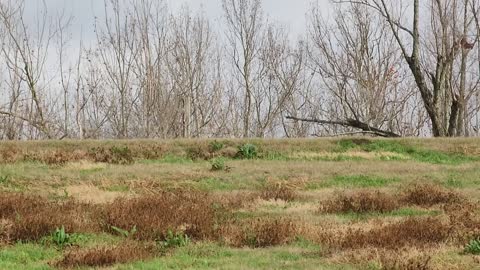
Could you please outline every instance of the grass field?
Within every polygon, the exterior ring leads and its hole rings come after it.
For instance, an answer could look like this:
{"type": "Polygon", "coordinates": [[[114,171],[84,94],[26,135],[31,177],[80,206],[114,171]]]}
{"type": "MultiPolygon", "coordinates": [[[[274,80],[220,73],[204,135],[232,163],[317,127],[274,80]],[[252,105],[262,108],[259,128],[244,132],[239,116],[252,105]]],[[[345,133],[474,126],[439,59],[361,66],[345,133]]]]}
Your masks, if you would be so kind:
{"type": "Polygon", "coordinates": [[[88,141],[0,142],[0,269],[302,269],[480,269],[480,139],[410,139],[388,140],[357,138],[338,139],[258,140],[88,141]]]}

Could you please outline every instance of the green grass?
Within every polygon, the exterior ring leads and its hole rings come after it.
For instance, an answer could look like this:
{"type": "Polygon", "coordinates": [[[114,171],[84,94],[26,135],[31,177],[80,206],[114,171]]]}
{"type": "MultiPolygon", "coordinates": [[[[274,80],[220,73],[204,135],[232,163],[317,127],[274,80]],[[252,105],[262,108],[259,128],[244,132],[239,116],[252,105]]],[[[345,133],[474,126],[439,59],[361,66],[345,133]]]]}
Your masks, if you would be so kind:
{"type": "Polygon", "coordinates": [[[336,215],[348,221],[363,221],[368,220],[373,218],[392,217],[403,217],[426,216],[433,216],[440,215],[442,212],[438,210],[428,210],[422,209],[406,208],[402,208],[390,212],[384,213],[377,212],[363,213],[350,212],[348,213],[343,213],[336,215]]]}
{"type": "Polygon", "coordinates": [[[147,164],[145,165],[152,164],[164,163],[171,164],[187,164],[195,162],[192,159],[185,157],[168,154],[169,155],[167,155],[161,159],[157,159],[153,160],[149,159],[145,159],[137,161],[137,163],[142,164],[147,164]]]}
{"type": "Polygon", "coordinates": [[[206,191],[232,191],[240,188],[239,187],[239,186],[230,181],[218,178],[207,178],[199,180],[195,186],[201,190],[206,191]]]}
{"type": "Polygon", "coordinates": [[[261,249],[237,249],[229,248],[214,244],[204,243],[194,245],[177,249],[174,253],[168,256],[145,262],[139,262],[128,265],[118,267],[118,269],[126,270],[141,269],[145,270],[156,269],[333,269],[362,269],[344,264],[328,264],[318,251],[317,247],[303,246],[289,246],[261,249]]]}
{"type": "Polygon", "coordinates": [[[0,249],[0,269],[21,270],[39,270],[54,269],[48,265],[48,262],[61,257],[61,253],[55,248],[32,244],[18,244],[16,245],[0,249]]]}
{"type": "MultiPolygon", "coordinates": [[[[448,153],[427,149],[423,149],[407,145],[403,143],[393,140],[372,140],[372,141],[364,139],[355,140],[351,139],[337,141],[337,152],[343,152],[354,149],[369,152],[390,152],[404,155],[415,161],[436,164],[458,164],[466,162],[480,160],[477,158],[471,157],[456,153],[448,153]]],[[[395,160],[401,159],[392,157],[395,160]]]]}
{"type": "Polygon", "coordinates": [[[330,187],[351,188],[373,188],[384,187],[397,182],[401,180],[391,177],[387,178],[387,177],[374,176],[364,175],[345,175],[343,176],[336,176],[333,178],[324,182],[318,183],[314,182],[307,184],[307,190],[313,190],[330,187]]]}

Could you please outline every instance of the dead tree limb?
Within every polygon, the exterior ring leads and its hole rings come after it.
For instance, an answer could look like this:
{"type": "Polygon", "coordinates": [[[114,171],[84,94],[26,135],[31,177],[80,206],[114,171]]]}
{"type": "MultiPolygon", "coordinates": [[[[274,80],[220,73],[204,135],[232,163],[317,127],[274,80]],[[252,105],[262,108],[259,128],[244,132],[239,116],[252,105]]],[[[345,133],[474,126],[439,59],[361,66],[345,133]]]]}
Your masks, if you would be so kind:
{"type": "Polygon", "coordinates": [[[300,118],[289,116],[285,117],[290,120],[306,122],[315,123],[323,125],[338,125],[346,127],[350,127],[354,128],[382,137],[402,137],[395,133],[390,131],[386,131],[370,126],[367,124],[357,120],[353,119],[348,119],[344,121],[335,121],[323,120],[312,118],[309,119],[305,118],[300,118]]]}

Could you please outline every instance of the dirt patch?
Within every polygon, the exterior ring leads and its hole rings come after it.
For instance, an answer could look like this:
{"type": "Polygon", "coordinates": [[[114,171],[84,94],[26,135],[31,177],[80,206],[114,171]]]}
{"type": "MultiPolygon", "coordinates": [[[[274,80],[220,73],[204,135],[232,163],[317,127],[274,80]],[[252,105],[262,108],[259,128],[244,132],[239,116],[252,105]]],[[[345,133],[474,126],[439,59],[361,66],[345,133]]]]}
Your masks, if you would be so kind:
{"type": "Polygon", "coordinates": [[[117,198],[125,196],[125,194],[120,192],[114,192],[110,191],[102,190],[92,185],[76,185],[72,186],[65,187],[65,191],[73,198],[77,201],[84,203],[102,204],[107,203],[113,202],[117,198]]]}

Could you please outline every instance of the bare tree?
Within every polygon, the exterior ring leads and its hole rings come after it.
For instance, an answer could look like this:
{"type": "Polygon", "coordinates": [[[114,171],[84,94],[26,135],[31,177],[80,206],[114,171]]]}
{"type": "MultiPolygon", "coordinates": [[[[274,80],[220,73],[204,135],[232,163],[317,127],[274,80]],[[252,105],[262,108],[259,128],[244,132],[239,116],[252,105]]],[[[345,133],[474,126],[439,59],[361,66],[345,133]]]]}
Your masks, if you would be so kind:
{"type": "MultiPolygon", "coordinates": [[[[412,90],[404,78],[401,65],[401,57],[399,51],[395,48],[393,35],[387,35],[386,26],[377,17],[370,14],[366,8],[357,4],[352,4],[345,8],[341,7],[335,7],[335,19],[333,25],[327,20],[323,18],[318,8],[313,10],[312,17],[310,53],[313,69],[317,72],[324,87],[330,96],[331,106],[325,120],[316,119],[309,122],[315,122],[325,125],[335,125],[348,128],[360,129],[364,132],[372,133],[382,136],[389,136],[412,135],[403,133],[408,129],[404,126],[407,122],[401,116],[406,107],[411,106],[412,90]]],[[[297,117],[289,117],[290,119],[301,120],[297,117]]],[[[336,132],[345,132],[345,130],[336,130],[336,132]]]]}
{"type": "Polygon", "coordinates": [[[213,36],[209,23],[203,15],[192,16],[188,8],[184,7],[183,11],[179,16],[171,18],[170,23],[171,32],[170,37],[169,51],[167,59],[167,65],[174,81],[175,91],[178,96],[179,107],[183,108],[181,119],[183,129],[182,136],[187,138],[200,136],[204,127],[211,121],[218,106],[219,96],[219,91],[209,82],[211,78],[212,72],[215,73],[216,63],[216,56],[212,46],[213,36]]]}
{"type": "Polygon", "coordinates": [[[227,34],[231,52],[230,52],[233,64],[239,76],[239,82],[244,93],[243,108],[243,137],[250,137],[250,127],[252,110],[254,86],[258,81],[258,76],[260,68],[257,62],[260,51],[263,31],[263,15],[260,0],[223,0],[223,9],[229,30],[227,34]]]}
{"type": "MultiPolygon", "coordinates": [[[[432,132],[434,136],[455,136],[459,127],[459,111],[463,110],[462,106],[464,102],[460,100],[460,95],[458,91],[452,92],[449,83],[452,64],[462,51],[471,49],[471,45],[465,36],[460,35],[456,28],[457,15],[457,0],[444,1],[430,0],[431,21],[429,29],[420,19],[420,14],[423,13],[419,0],[413,0],[413,17],[409,26],[404,22],[408,19],[404,16],[402,3],[392,3],[385,0],[361,0],[359,1],[335,1],[339,2],[346,2],[364,5],[376,10],[386,21],[398,45],[416,83],[417,88],[421,96],[432,126],[432,132]],[[422,35],[422,28],[427,28],[427,34],[422,35]],[[428,65],[433,61],[434,65],[428,65]],[[429,41],[425,36],[431,38],[429,41]]],[[[464,1],[464,5],[469,4],[464,1]]]]}
{"type": "Polygon", "coordinates": [[[134,64],[139,52],[138,45],[138,39],[136,29],[136,20],[130,15],[126,5],[122,5],[121,0],[105,0],[105,20],[103,25],[95,24],[98,42],[98,53],[104,65],[104,71],[110,87],[113,91],[111,94],[112,109],[110,116],[112,126],[118,138],[127,138],[129,135],[129,123],[132,112],[132,107],[138,97],[138,93],[135,93],[132,85],[134,64]],[[109,12],[111,9],[113,14],[109,12]]]}
{"type": "MultiPolygon", "coordinates": [[[[35,22],[35,27],[28,28],[24,17],[25,1],[8,1],[0,4],[0,20],[2,31],[5,35],[5,39],[2,49],[2,55],[5,61],[10,80],[10,105],[7,111],[1,109],[0,114],[8,116],[12,123],[18,124],[20,120],[35,128],[25,135],[30,138],[39,137],[55,138],[57,133],[55,126],[56,121],[49,120],[49,114],[55,115],[54,104],[47,104],[47,100],[50,95],[54,96],[56,94],[48,91],[49,75],[46,68],[49,52],[52,47],[53,40],[58,34],[63,32],[69,23],[68,19],[59,18],[57,22],[49,17],[45,3],[35,22]],[[26,93],[22,92],[25,88],[26,93]]],[[[16,134],[17,139],[21,134],[16,134]]]]}

